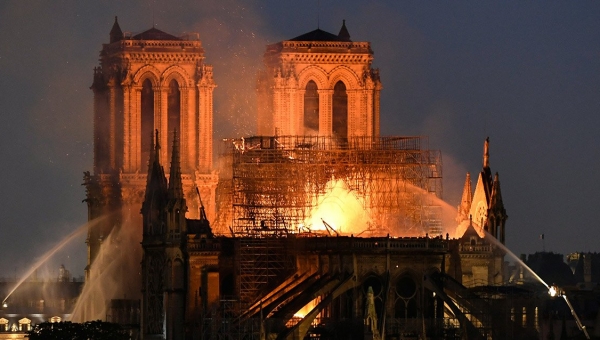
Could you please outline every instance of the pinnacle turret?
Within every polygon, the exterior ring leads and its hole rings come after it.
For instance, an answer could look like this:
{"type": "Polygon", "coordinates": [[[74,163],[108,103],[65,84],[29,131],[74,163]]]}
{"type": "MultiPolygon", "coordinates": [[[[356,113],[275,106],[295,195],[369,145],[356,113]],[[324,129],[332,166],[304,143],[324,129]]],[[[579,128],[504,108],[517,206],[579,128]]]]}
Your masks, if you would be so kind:
{"type": "Polygon", "coordinates": [[[343,20],[343,23],[341,28],[338,34],[338,37],[342,39],[344,41],[351,41],[350,39],[350,35],[347,29],[345,24],[345,20],[343,20]]]}
{"type": "Polygon", "coordinates": [[[181,171],[180,160],[179,143],[176,129],[173,134],[173,144],[171,164],[169,182],[169,190],[168,188],[169,199],[184,199],[181,171]]]}
{"type": "Polygon", "coordinates": [[[489,213],[492,218],[492,233],[500,242],[504,244],[505,240],[505,224],[508,217],[506,211],[504,207],[501,193],[499,177],[498,173],[496,173],[493,181],[490,199],[489,209],[489,213]]]}
{"type": "Polygon", "coordinates": [[[472,201],[472,193],[470,173],[467,173],[460,205],[458,207],[458,214],[456,219],[459,223],[468,219],[469,217],[469,213],[471,209],[472,201]]]}
{"type": "Polygon", "coordinates": [[[481,173],[482,178],[485,192],[488,200],[491,194],[491,188],[493,183],[493,179],[491,170],[489,164],[489,137],[487,137],[484,143],[483,158],[483,167],[481,173]]]}
{"type": "Polygon", "coordinates": [[[115,16],[115,21],[112,28],[110,32],[110,43],[114,43],[114,42],[122,40],[124,36],[122,31],[118,23],[117,16],[115,16]]]}
{"type": "Polygon", "coordinates": [[[491,194],[490,201],[490,210],[499,212],[504,213],[504,208],[502,198],[498,173],[496,172],[494,177],[491,194]]]}
{"type": "Polygon", "coordinates": [[[149,166],[144,200],[141,211],[144,216],[144,233],[157,234],[162,232],[160,217],[162,209],[165,206],[167,197],[167,182],[163,167],[160,163],[159,154],[160,149],[158,132],[157,130],[152,145],[153,149],[150,155],[149,166]],[[155,215],[153,211],[159,212],[155,215]]]}
{"type": "Polygon", "coordinates": [[[489,168],[489,137],[487,137],[484,143],[483,163],[483,168],[489,168]]]}
{"type": "Polygon", "coordinates": [[[179,143],[176,130],[173,134],[173,143],[170,172],[169,177],[169,184],[167,196],[168,201],[167,208],[167,214],[169,215],[167,228],[171,231],[177,232],[173,236],[179,235],[186,231],[186,220],[185,216],[187,211],[186,201],[184,196],[182,178],[180,162],[179,143]]]}

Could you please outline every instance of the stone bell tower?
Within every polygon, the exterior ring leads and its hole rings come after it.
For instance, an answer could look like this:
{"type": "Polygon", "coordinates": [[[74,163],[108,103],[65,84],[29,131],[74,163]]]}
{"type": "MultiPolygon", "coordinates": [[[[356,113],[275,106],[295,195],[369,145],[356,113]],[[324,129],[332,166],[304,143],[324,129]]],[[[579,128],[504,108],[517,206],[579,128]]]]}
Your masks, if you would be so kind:
{"type": "Polygon", "coordinates": [[[264,55],[264,69],[259,75],[257,87],[258,109],[258,135],[315,135],[331,137],[342,143],[353,137],[379,137],[380,129],[380,92],[382,88],[378,69],[371,68],[373,53],[369,42],[353,42],[344,22],[337,35],[318,29],[288,40],[267,46],[267,50],[264,55]]]}
{"type": "Polygon", "coordinates": [[[198,218],[199,200],[196,188],[200,191],[209,218],[213,218],[215,213],[215,193],[218,177],[212,167],[213,91],[215,87],[212,66],[204,63],[204,51],[197,34],[178,37],[153,28],[138,34],[124,33],[115,18],[108,43],[103,45],[100,55],[100,66],[94,69],[94,78],[91,88],[94,94],[94,156],[93,173],[86,172],[83,180],[87,190],[88,220],[104,216],[97,227],[89,229],[87,242],[88,246],[88,265],[86,272],[99,251],[100,245],[113,228],[133,225],[141,231],[141,219],[140,210],[144,197],[148,165],[153,145],[154,131],[159,130],[160,159],[171,159],[173,136],[175,131],[179,137],[180,162],[183,193],[188,204],[187,217],[198,218]]]}

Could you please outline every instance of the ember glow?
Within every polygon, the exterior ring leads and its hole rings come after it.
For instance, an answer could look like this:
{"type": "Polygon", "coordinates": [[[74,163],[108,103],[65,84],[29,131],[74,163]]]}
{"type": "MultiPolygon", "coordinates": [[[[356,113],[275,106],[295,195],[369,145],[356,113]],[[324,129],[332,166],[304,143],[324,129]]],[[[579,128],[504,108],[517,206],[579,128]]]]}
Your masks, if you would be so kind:
{"type": "Polygon", "coordinates": [[[326,192],[314,199],[313,206],[305,222],[304,226],[312,231],[316,231],[331,232],[324,223],[326,223],[334,229],[338,234],[343,235],[359,234],[365,230],[371,221],[368,211],[364,208],[365,204],[364,200],[351,191],[343,181],[333,179],[326,184],[326,192]]]}
{"type": "Polygon", "coordinates": [[[294,317],[300,318],[302,319],[316,307],[318,303],[317,299],[314,299],[294,314],[294,317]]]}

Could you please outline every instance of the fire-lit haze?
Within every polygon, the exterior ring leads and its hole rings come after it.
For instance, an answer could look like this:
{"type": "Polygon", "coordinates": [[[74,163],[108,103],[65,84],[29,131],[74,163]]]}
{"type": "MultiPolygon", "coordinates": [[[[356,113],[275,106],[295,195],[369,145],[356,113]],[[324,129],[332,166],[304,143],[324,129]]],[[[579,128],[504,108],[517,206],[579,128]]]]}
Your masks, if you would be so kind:
{"type": "MultiPolygon", "coordinates": [[[[198,31],[208,63],[213,65],[216,88],[214,94],[214,140],[253,134],[256,128],[255,80],[266,46],[319,28],[337,34],[344,18],[353,41],[370,41],[375,54],[373,66],[379,68],[383,87],[381,94],[381,135],[429,135],[429,148],[442,150],[444,198],[451,210],[458,205],[467,170],[474,180],[481,168],[483,140],[490,136],[490,168],[500,174],[503,200],[508,213],[506,246],[517,254],[543,250],[539,235],[545,234],[545,249],[557,252],[598,251],[595,209],[600,203],[600,184],[594,177],[600,166],[600,143],[596,126],[600,126],[600,20],[600,2],[498,2],[345,1],[165,1],[60,1],[30,2],[12,0],[0,2],[0,141],[2,198],[0,204],[0,278],[22,276],[32,264],[87,221],[83,172],[92,170],[92,78],[102,44],[107,42],[116,15],[123,31],[140,32],[154,26],[174,35],[198,31]]],[[[39,269],[57,277],[61,262],[76,276],[83,275],[86,257],[83,234],[55,254],[50,266],[39,269]]],[[[323,226],[321,219],[352,234],[352,222],[320,217],[309,224],[323,226]]],[[[369,219],[358,209],[352,209],[356,219],[369,219]]],[[[347,217],[347,209],[335,214],[347,217]]],[[[360,204],[360,197],[347,196],[360,204]]]]}
{"type": "Polygon", "coordinates": [[[316,198],[312,208],[308,215],[310,216],[305,222],[304,226],[312,231],[324,231],[329,234],[333,232],[326,227],[326,224],[338,233],[344,235],[359,234],[366,230],[371,222],[369,211],[365,207],[364,197],[363,199],[349,189],[342,180],[332,180],[326,184],[326,192],[316,198]]]}
{"type": "MultiPolygon", "coordinates": [[[[413,217],[414,211],[420,212],[427,207],[434,207],[439,208],[437,217],[442,221],[441,235],[447,234],[451,237],[461,237],[468,226],[463,224],[459,225],[455,220],[456,214],[456,208],[444,201],[427,192],[404,181],[395,184],[396,188],[392,188],[389,181],[371,184],[371,188],[379,188],[387,193],[386,200],[406,203],[406,205],[401,204],[397,209],[385,209],[385,211],[377,211],[396,205],[383,202],[382,206],[376,208],[372,198],[380,198],[381,192],[373,193],[351,190],[343,179],[332,179],[326,185],[323,193],[314,198],[304,223],[297,228],[299,233],[313,233],[323,235],[335,235],[371,237],[422,237],[428,235],[427,223],[413,217]],[[402,199],[402,196],[411,196],[410,200],[402,199]]],[[[371,180],[377,182],[377,178],[371,180]]]]}

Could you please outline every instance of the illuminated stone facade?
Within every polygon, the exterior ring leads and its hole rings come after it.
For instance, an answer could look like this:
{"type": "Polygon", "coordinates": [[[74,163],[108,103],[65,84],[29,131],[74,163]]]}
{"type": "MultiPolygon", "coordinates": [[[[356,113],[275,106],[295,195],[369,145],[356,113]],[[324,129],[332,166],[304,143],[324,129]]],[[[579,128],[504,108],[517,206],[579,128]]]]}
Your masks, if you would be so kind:
{"type": "Polygon", "coordinates": [[[380,101],[380,92],[382,88],[378,70],[371,68],[373,53],[369,42],[352,42],[344,22],[338,36],[318,29],[291,39],[268,46],[264,58],[265,69],[260,73],[258,81],[258,135],[315,135],[336,137],[343,144],[349,137],[362,136],[379,137],[380,101]]]}
{"type": "Polygon", "coordinates": [[[504,245],[505,239],[505,222],[508,217],[503,204],[498,173],[493,176],[489,165],[489,138],[487,138],[484,144],[483,161],[483,168],[478,177],[476,186],[471,200],[466,202],[464,198],[467,190],[470,192],[470,177],[467,173],[467,182],[463,194],[463,200],[459,211],[460,219],[464,220],[471,219],[477,227],[492,235],[504,245]],[[469,211],[469,215],[461,214],[460,211],[469,211]]]}
{"type": "Polygon", "coordinates": [[[491,238],[485,237],[486,233],[492,235],[496,241],[504,245],[505,239],[505,223],[508,217],[503,204],[498,173],[493,178],[489,163],[489,138],[484,142],[483,161],[483,168],[479,174],[474,192],[471,191],[471,177],[467,172],[461,203],[458,208],[457,222],[466,230],[459,242],[458,250],[461,265],[460,272],[454,272],[455,277],[460,278],[463,285],[470,287],[484,285],[499,285],[505,282],[504,250],[498,245],[490,242],[491,238]]]}
{"type": "Polygon", "coordinates": [[[198,210],[199,219],[189,219],[185,217],[188,210],[186,199],[184,195],[181,168],[177,138],[174,138],[171,158],[170,177],[168,182],[159,156],[160,150],[157,144],[151,157],[143,205],[141,210],[143,218],[142,244],[143,256],[141,265],[142,275],[141,331],[144,339],[153,338],[184,339],[186,331],[198,328],[197,324],[203,313],[208,310],[208,301],[217,301],[219,297],[218,248],[212,248],[212,232],[203,206],[198,210]],[[207,294],[209,285],[211,295],[207,294]]]}
{"type": "Polygon", "coordinates": [[[100,56],[100,66],[95,68],[92,89],[94,93],[94,163],[93,174],[85,173],[85,181],[89,211],[89,220],[102,216],[109,216],[101,227],[90,229],[88,237],[88,267],[96,256],[102,241],[114,226],[128,223],[140,225],[139,208],[143,200],[147,168],[155,129],[159,131],[160,157],[169,160],[175,130],[180,144],[183,191],[190,206],[189,217],[198,217],[199,200],[196,188],[200,192],[209,217],[215,217],[215,193],[218,177],[212,168],[213,91],[215,87],[212,66],[204,63],[204,51],[197,36],[176,37],[153,28],[136,35],[122,32],[115,18],[108,45],[104,43],[100,56]]]}
{"type": "MultiPolygon", "coordinates": [[[[452,241],[447,237],[370,237],[276,234],[268,223],[257,224],[253,236],[237,234],[230,228],[230,236],[214,236],[208,220],[214,220],[215,175],[212,168],[212,69],[203,63],[203,51],[199,41],[178,38],[155,29],[131,36],[123,33],[115,21],[109,44],[104,45],[92,88],[95,94],[95,145],[94,174],[85,174],[90,219],[108,214],[109,227],[124,222],[122,213],[112,217],[110,212],[125,208],[133,214],[142,213],[139,218],[142,251],[141,272],[140,334],[143,339],[193,339],[218,336],[291,339],[324,333],[310,325],[317,324],[342,338],[377,339],[382,333],[391,338],[426,336],[441,338],[460,329],[474,339],[480,330],[465,314],[477,315],[478,320],[489,310],[475,306],[464,286],[502,283],[503,251],[479,237],[472,225],[462,239],[452,241]],[[193,190],[199,188],[208,211],[200,204],[193,190]],[[162,164],[168,160],[170,164],[167,174],[162,164]]],[[[379,137],[379,95],[381,88],[378,71],[371,68],[373,53],[368,42],[352,42],[344,23],[338,36],[318,30],[267,47],[265,59],[266,70],[260,74],[258,86],[259,121],[258,134],[281,136],[315,135],[329,137],[344,149],[356,148],[351,141],[379,137]]],[[[504,228],[503,210],[498,183],[489,176],[486,142],[482,185],[478,185],[472,198],[469,179],[467,202],[461,206],[462,215],[469,215],[483,191],[488,216],[503,216],[501,230],[503,242],[504,228]]],[[[100,228],[88,235],[90,262],[109,229],[100,228]]],[[[490,332],[493,323],[484,320],[481,327],[490,332]]]]}

